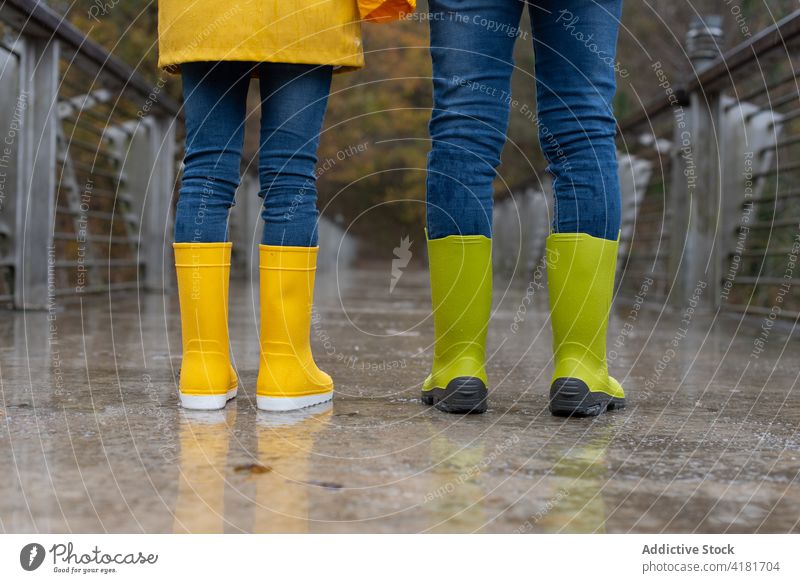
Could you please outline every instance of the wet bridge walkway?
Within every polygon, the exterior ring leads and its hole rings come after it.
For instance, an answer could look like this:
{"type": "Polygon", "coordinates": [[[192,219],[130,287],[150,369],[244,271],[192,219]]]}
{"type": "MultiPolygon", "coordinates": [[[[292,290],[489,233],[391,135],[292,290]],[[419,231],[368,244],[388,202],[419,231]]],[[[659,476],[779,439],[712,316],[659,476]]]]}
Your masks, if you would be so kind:
{"type": "Polygon", "coordinates": [[[174,296],[150,295],[86,302],[60,313],[49,330],[46,312],[17,312],[0,320],[0,336],[13,341],[2,350],[2,407],[0,411],[0,529],[10,532],[241,532],[373,532],[464,531],[501,532],[797,532],[800,500],[800,402],[796,399],[800,344],[778,323],[761,351],[753,354],[760,319],[696,315],[688,322],[656,310],[635,310],[635,302],[618,300],[610,340],[630,323],[627,339],[614,350],[611,367],[629,391],[630,408],[594,419],[568,420],[552,417],[546,409],[551,362],[546,304],[535,297],[522,320],[516,312],[527,289],[498,287],[489,341],[490,409],[484,416],[451,416],[420,405],[417,392],[430,364],[432,332],[426,274],[409,271],[389,296],[390,269],[320,274],[314,346],[320,365],[334,376],[337,392],[332,407],[282,415],[256,411],[254,400],[258,353],[252,289],[243,283],[233,287],[232,347],[243,390],[224,412],[188,412],[177,407],[176,372],[179,362],[179,314],[174,296]]]}
{"type": "Polygon", "coordinates": [[[319,363],[336,381],[333,407],[278,416],[255,411],[254,388],[258,358],[256,303],[252,288],[256,177],[246,173],[230,230],[235,234],[231,320],[232,351],[244,390],[223,413],[192,413],[178,408],[179,324],[170,246],[172,210],[180,175],[180,107],[163,93],[163,79],[151,84],[38,1],[6,0],[0,6],[0,139],[0,303],[0,532],[478,531],[505,532],[798,532],[800,450],[799,351],[800,270],[800,101],[798,94],[800,10],[721,55],[718,26],[696,20],[685,46],[694,71],[690,79],[671,79],[655,62],[647,72],[663,92],[620,123],[619,158],[624,210],[614,314],[609,331],[609,366],[628,392],[629,408],[589,420],[563,420],[547,413],[547,388],[552,363],[542,258],[547,224],[547,194],[529,189],[497,204],[495,247],[495,310],[489,337],[490,410],[484,416],[452,417],[421,406],[417,393],[430,365],[432,330],[426,273],[409,269],[390,295],[391,258],[373,268],[352,267],[358,244],[324,221],[313,340],[319,363]]]}

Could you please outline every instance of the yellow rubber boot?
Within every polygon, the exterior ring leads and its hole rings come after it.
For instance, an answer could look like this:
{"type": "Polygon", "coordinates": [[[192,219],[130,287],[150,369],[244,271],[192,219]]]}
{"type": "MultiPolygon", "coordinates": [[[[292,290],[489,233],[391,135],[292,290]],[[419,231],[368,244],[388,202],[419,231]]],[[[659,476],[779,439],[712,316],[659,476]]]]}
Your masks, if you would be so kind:
{"type": "Polygon", "coordinates": [[[431,373],[425,381],[422,390],[422,402],[443,411],[453,413],[483,413],[487,407],[487,377],[485,367],[486,338],[491,308],[492,284],[491,239],[480,235],[468,236],[450,236],[428,241],[429,264],[435,336],[434,359],[431,373]]]}
{"type": "Polygon", "coordinates": [[[173,243],[181,314],[183,353],[179,386],[181,403],[184,408],[209,410],[223,408],[228,400],[236,396],[238,380],[230,361],[228,325],[228,298],[230,267],[231,243],[173,243]]]}
{"type": "Polygon", "coordinates": [[[558,233],[547,237],[547,267],[555,365],[550,392],[550,411],[556,415],[596,416],[608,409],[623,408],[625,404],[625,395],[619,383],[609,375],[606,356],[606,336],[611,305],[618,247],[618,242],[594,237],[583,233],[558,233]]]}
{"type": "Polygon", "coordinates": [[[301,247],[260,245],[260,303],[261,307],[260,342],[261,352],[260,367],[257,382],[257,405],[259,409],[274,411],[287,411],[311,406],[331,400],[333,396],[333,385],[331,377],[319,369],[314,361],[310,345],[310,331],[313,295],[318,247],[301,247]]]}

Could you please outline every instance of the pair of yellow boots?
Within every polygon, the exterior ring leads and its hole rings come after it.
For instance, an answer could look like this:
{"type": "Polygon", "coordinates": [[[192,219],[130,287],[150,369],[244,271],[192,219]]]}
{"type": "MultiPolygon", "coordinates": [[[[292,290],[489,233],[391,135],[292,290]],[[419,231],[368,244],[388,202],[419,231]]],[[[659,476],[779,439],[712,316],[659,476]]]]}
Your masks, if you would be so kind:
{"type": "MultiPolygon", "coordinates": [[[[331,400],[333,395],[332,379],[316,366],[310,349],[310,325],[318,247],[286,247],[261,245],[259,250],[260,260],[260,362],[257,383],[257,405],[259,409],[274,411],[295,410],[331,400]]],[[[181,406],[190,409],[211,410],[223,408],[237,393],[238,378],[231,364],[228,327],[228,307],[231,243],[175,243],[174,248],[181,314],[183,354],[179,385],[181,406]]]]}
{"type": "MultiPolygon", "coordinates": [[[[551,382],[549,404],[550,412],[560,416],[595,416],[607,410],[625,407],[625,395],[619,383],[609,375],[606,354],[606,335],[612,299],[618,242],[597,238],[581,233],[550,234],[546,242],[548,285],[553,336],[554,372],[551,382]]],[[[435,338],[433,368],[423,386],[421,398],[424,403],[450,413],[482,413],[487,409],[486,338],[492,303],[491,238],[477,236],[450,236],[428,241],[435,338]]]]}

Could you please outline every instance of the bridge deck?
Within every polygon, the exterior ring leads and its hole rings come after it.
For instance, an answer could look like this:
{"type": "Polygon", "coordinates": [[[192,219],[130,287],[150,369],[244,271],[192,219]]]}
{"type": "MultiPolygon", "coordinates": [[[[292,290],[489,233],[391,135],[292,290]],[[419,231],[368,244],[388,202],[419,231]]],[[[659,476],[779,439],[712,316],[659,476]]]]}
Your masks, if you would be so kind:
{"type": "Polygon", "coordinates": [[[497,285],[497,310],[490,333],[491,409],[482,417],[453,417],[420,406],[416,394],[430,363],[432,330],[424,272],[407,272],[392,295],[388,295],[389,269],[320,275],[314,344],[320,365],[334,376],[338,392],[332,409],[284,415],[257,413],[253,405],[258,342],[251,287],[240,283],[232,292],[232,343],[243,391],[224,413],[191,413],[177,408],[175,375],[179,361],[179,320],[174,296],[114,294],[112,310],[107,296],[89,296],[49,321],[45,312],[9,312],[0,320],[2,397],[0,445],[0,530],[11,532],[333,531],[668,532],[798,532],[800,448],[800,403],[796,397],[799,343],[776,324],[762,333],[762,320],[695,315],[682,323],[680,314],[631,310],[634,298],[620,297],[609,337],[612,345],[627,322],[632,331],[614,351],[611,367],[629,390],[630,408],[589,421],[551,418],[545,407],[550,366],[549,333],[543,297],[535,297],[515,332],[511,324],[526,290],[497,285]],[[762,352],[753,341],[766,333],[762,352]]]}

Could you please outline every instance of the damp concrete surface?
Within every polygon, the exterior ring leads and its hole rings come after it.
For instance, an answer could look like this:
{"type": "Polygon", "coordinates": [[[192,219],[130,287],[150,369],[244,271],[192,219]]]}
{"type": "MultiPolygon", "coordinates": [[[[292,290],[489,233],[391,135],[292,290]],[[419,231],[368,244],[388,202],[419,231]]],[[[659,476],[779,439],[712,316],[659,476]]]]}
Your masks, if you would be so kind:
{"type": "Polygon", "coordinates": [[[258,345],[256,290],[247,282],[234,282],[231,291],[231,349],[240,380],[240,394],[221,412],[191,412],[178,407],[177,382],[180,360],[180,321],[175,293],[115,293],[71,298],[54,311],[3,312],[0,322],[0,531],[15,533],[146,532],[487,532],[491,533],[628,532],[798,532],[800,517],[800,400],[798,394],[800,343],[786,326],[773,325],[764,339],[763,318],[695,311],[690,318],[649,299],[641,310],[633,293],[618,291],[608,337],[610,369],[627,390],[628,408],[591,419],[557,419],[548,412],[547,394],[552,367],[547,298],[539,287],[496,281],[494,312],[488,340],[489,410],[485,415],[452,416],[420,404],[419,388],[431,365],[433,332],[426,272],[408,270],[390,293],[390,269],[321,272],[318,277],[312,341],[319,366],[331,374],[337,387],[333,404],[280,415],[255,410],[258,345]]]}

